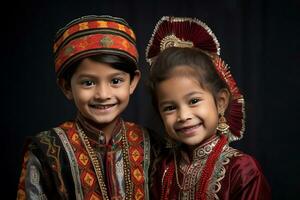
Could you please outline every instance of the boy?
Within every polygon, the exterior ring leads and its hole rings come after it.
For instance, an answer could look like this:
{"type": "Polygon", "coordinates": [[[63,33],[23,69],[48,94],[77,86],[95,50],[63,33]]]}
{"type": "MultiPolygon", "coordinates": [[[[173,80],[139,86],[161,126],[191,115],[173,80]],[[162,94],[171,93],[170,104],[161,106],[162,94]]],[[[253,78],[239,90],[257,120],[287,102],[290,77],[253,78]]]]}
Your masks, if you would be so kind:
{"type": "Polygon", "coordinates": [[[66,97],[74,102],[78,110],[76,120],[66,122],[55,128],[40,133],[27,142],[19,185],[17,199],[144,199],[148,199],[148,172],[150,157],[150,140],[148,132],[135,124],[126,122],[121,119],[120,115],[128,104],[130,95],[134,92],[141,76],[137,66],[138,58],[134,33],[124,19],[108,16],[100,16],[90,15],[72,21],[57,33],[54,44],[55,66],[59,85],[66,97]]]}

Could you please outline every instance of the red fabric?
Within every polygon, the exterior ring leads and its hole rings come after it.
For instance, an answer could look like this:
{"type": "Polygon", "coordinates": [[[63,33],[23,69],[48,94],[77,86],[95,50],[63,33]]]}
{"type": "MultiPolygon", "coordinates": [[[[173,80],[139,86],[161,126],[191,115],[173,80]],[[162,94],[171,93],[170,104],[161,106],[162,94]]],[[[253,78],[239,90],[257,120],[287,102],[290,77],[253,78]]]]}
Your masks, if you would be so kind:
{"type": "Polygon", "coordinates": [[[194,199],[199,199],[206,200],[205,192],[206,192],[208,185],[208,181],[213,173],[214,167],[217,160],[221,153],[224,146],[227,142],[227,139],[223,134],[220,139],[214,148],[207,161],[203,170],[202,174],[200,178],[200,184],[199,189],[200,193],[198,196],[196,193],[196,198],[194,199]]]}
{"type": "MultiPolygon", "coordinates": [[[[224,178],[220,181],[221,187],[220,191],[217,194],[218,198],[222,200],[267,200],[271,199],[271,190],[269,186],[257,161],[252,157],[246,154],[242,154],[242,156],[235,157],[231,158],[229,163],[225,165],[226,173],[224,178]]],[[[161,181],[163,173],[167,165],[166,166],[158,164],[162,168],[158,168],[159,170],[155,175],[150,189],[151,199],[160,199],[162,185],[161,181]]],[[[169,188],[170,192],[169,200],[178,200],[179,189],[176,183],[175,177],[173,177],[173,181],[169,188]]],[[[182,181],[182,174],[179,174],[179,181],[183,182],[182,181]]]]}
{"type": "Polygon", "coordinates": [[[259,164],[255,159],[248,155],[242,155],[244,156],[234,158],[229,165],[226,170],[226,175],[222,182],[222,187],[218,194],[220,199],[245,200],[255,200],[259,199],[263,200],[267,200],[271,199],[271,190],[262,172],[261,168],[259,164]]]}
{"type": "Polygon", "coordinates": [[[82,22],[78,24],[75,24],[66,30],[65,30],[63,35],[57,39],[54,45],[54,53],[55,53],[62,43],[70,36],[80,31],[86,30],[99,29],[115,29],[119,31],[121,31],[129,35],[134,39],[135,39],[135,35],[134,35],[133,31],[126,26],[122,24],[115,22],[111,21],[107,21],[101,20],[103,21],[95,20],[97,21],[92,21],[82,22]]]}
{"type": "Polygon", "coordinates": [[[187,18],[180,18],[165,16],[159,21],[154,29],[154,32],[148,46],[146,54],[147,59],[150,59],[158,55],[161,51],[161,41],[167,36],[172,34],[181,40],[193,42],[193,46],[202,50],[206,51],[210,53],[219,55],[219,43],[213,33],[207,25],[201,21],[197,19],[187,18]]]}
{"type": "Polygon", "coordinates": [[[58,56],[55,60],[55,70],[58,71],[61,69],[62,65],[75,56],[77,56],[84,52],[91,51],[91,50],[98,51],[99,49],[103,49],[108,48],[126,52],[132,56],[134,58],[138,57],[137,49],[136,49],[134,44],[133,44],[123,37],[117,35],[107,34],[92,34],[94,35],[90,35],[81,37],[74,39],[71,41],[61,49],[58,52],[58,56]],[[112,41],[110,45],[108,46],[103,45],[100,41],[104,38],[108,38],[112,41]]]}

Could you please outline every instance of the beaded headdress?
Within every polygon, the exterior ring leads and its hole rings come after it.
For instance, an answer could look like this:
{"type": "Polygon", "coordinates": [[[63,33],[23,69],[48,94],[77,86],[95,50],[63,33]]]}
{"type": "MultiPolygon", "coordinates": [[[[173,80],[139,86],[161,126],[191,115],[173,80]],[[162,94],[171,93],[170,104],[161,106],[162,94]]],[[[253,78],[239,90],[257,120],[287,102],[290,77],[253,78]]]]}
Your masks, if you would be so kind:
{"type": "Polygon", "coordinates": [[[136,38],[134,33],[125,20],[121,18],[104,15],[99,16],[93,15],[88,15],[74,20],[58,31],[56,35],[53,47],[53,51],[55,59],[55,71],[58,77],[74,62],[80,59],[90,56],[104,53],[123,57],[133,63],[133,66],[137,68],[138,58],[138,54],[136,46],[136,38]]]}
{"type": "Polygon", "coordinates": [[[185,18],[165,16],[156,25],[153,33],[146,50],[146,60],[151,66],[158,54],[169,47],[197,48],[211,57],[218,74],[227,85],[231,93],[232,97],[226,112],[226,119],[229,126],[228,140],[231,141],[242,139],[245,128],[245,119],[244,100],[243,96],[240,92],[227,64],[220,58],[220,46],[216,37],[210,28],[206,24],[199,20],[194,18],[185,18]]]}

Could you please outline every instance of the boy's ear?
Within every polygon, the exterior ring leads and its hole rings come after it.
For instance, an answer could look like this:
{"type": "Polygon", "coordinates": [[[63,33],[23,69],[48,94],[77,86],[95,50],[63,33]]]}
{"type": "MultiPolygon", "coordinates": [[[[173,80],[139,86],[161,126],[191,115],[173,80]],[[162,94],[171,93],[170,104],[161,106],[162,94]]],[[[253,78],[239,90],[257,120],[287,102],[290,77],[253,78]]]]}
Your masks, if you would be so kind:
{"type": "Polygon", "coordinates": [[[141,77],[141,72],[139,70],[135,70],[134,76],[130,83],[130,94],[132,94],[136,88],[137,85],[141,77]]]}
{"type": "Polygon", "coordinates": [[[230,98],[230,91],[229,93],[228,89],[223,89],[219,91],[217,98],[217,106],[219,114],[221,112],[225,112],[228,106],[230,98]]]}
{"type": "Polygon", "coordinates": [[[67,99],[72,100],[73,98],[72,90],[71,87],[70,83],[68,83],[65,79],[61,78],[57,80],[57,82],[60,88],[66,97],[67,99]]]}

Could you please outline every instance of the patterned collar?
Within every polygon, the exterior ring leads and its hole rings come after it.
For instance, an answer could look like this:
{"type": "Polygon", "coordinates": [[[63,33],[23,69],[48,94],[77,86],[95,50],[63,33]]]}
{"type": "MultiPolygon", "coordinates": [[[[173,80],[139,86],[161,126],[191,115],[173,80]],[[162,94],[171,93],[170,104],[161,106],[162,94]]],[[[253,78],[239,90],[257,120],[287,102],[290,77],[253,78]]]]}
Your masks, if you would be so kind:
{"type": "MultiPolygon", "coordinates": [[[[83,129],[86,134],[86,135],[92,142],[93,143],[100,145],[106,145],[106,141],[105,137],[104,132],[97,127],[96,128],[96,124],[95,124],[89,120],[88,120],[79,113],[78,112],[76,119],[76,124],[77,122],[82,129],[83,129]]],[[[109,142],[109,144],[115,144],[120,142],[122,137],[120,136],[122,136],[121,131],[122,133],[122,121],[124,121],[120,118],[118,118],[116,125],[113,130],[111,139],[109,142]]]]}
{"type": "Polygon", "coordinates": [[[190,154],[185,151],[181,151],[181,154],[182,158],[185,162],[186,163],[195,162],[199,160],[201,160],[208,157],[208,156],[211,152],[213,148],[217,143],[220,138],[219,136],[215,135],[213,135],[213,136],[209,138],[202,143],[193,150],[192,155],[192,160],[190,161],[191,156],[189,156],[190,154]]]}

